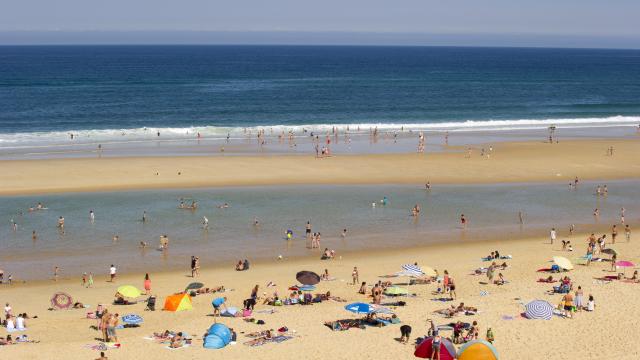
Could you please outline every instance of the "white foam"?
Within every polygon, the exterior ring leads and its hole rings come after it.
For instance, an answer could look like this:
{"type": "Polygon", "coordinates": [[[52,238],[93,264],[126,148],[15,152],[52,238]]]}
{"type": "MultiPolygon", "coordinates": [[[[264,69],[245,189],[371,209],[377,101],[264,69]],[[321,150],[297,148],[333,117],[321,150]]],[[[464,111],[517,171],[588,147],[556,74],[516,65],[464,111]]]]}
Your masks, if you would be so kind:
{"type": "Polygon", "coordinates": [[[292,131],[297,135],[302,135],[304,130],[321,134],[330,131],[334,126],[342,131],[348,127],[354,133],[358,128],[362,132],[367,132],[374,127],[380,131],[413,130],[458,132],[483,131],[504,131],[545,129],[554,124],[558,129],[567,128],[586,128],[601,127],[634,126],[640,123],[640,116],[615,116],[601,118],[547,119],[484,120],[470,120],[458,122],[393,123],[389,122],[344,124],[274,125],[270,126],[236,127],[202,126],[157,128],[111,129],[77,130],[45,132],[0,133],[0,148],[13,148],[47,146],[58,144],[69,144],[70,134],[74,134],[74,142],[90,144],[128,142],[144,142],[158,140],[166,140],[195,139],[198,132],[205,138],[216,138],[223,139],[228,135],[234,138],[241,138],[250,134],[255,135],[259,129],[264,129],[268,135],[292,131]],[[159,131],[161,136],[156,136],[159,131]]]}

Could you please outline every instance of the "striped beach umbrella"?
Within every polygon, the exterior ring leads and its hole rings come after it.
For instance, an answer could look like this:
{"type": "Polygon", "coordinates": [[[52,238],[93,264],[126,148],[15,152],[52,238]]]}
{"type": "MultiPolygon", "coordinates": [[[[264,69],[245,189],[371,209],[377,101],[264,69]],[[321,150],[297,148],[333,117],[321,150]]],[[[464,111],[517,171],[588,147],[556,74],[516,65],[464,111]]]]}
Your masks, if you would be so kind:
{"type": "Polygon", "coordinates": [[[548,320],[552,319],[554,307],[548,302],[544,300],[534,300],[525,305],[525,316],[529,319],[541,319],[548,320]]]}
{"type": "Polygon", "coordinates": [[[424,273],[421,268],[416,265],[410,264],[409,264],[402,265],[402,268],[406,274],[417,277],[424,275],[424,273]]]}
{"type": "Polygon", "coordinates": [[[142,317],[136,314],[128,314],[123,316],[122,317],[122,321],[126,324],[139,324],[143,322],[143,321],[142,317]]]}

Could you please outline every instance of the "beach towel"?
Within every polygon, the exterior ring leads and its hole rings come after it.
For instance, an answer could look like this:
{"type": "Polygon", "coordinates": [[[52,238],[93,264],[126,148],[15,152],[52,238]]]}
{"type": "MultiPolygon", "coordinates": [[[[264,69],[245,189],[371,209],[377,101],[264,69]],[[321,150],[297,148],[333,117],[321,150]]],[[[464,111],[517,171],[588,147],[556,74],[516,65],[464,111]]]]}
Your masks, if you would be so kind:
{"type": "Polygon", "coordinates": [[[101,351],[105,351],[109,349],[118,349],[122,346],[121,345],[120,343],[116,343],[110,342],[108,343],[100,342],[97,344],[85,344],[84,347],[92,350],[101,351]]]}
{"type": "Polygon", "coordinates": [[[192,345],[190,344],[183,344],[182,346],[175,348],[176,347],[172,347],[169,345],[165,346],[166,349],[172,350],[176,350],[184,348],[189,347],[192,345]]]}

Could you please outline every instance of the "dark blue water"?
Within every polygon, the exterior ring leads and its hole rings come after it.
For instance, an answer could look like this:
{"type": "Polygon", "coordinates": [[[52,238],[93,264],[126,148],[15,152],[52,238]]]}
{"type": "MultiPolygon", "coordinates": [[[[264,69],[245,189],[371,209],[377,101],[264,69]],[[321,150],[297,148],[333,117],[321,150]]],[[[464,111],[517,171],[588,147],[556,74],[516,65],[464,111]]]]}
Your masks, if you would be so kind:
{"type": "Polygon", "coordinates": [[[195,126],[234,127],[276,125],[380,123],[393,124],[421,124],[492,120],[542,119],[575,119],[623,117],[610,120],[636,122],[640,111],[640,50],[408,47],[254,46],[30,46],[26,47],[0,47],[0,134],[85,130],[94,129],[187,128],[195,126]]]}

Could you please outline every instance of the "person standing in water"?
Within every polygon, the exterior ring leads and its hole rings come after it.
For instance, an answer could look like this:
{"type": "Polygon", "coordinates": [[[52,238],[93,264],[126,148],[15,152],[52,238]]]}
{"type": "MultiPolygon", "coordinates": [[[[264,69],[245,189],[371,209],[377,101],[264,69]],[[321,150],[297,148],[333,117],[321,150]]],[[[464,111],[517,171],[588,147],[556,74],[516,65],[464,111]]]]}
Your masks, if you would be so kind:
{"type": "Polygon", "coordinates": [[[205,216],[203,216],[203,228],[206,230],[208,230],[209,225],[209,221],[207,217],[205,216]]]}
{"type": "Polygon", "coordinates": [[[95,221],[95,214],[93,210],[90,210],[89,213],[89,218],[91,223],[94,223],[95,221]]]}
{"type": "Polygon", "coordinates": [[[466,229],[467,223],[467,219],[466,219],[464,214],[461,214],[460,218],[460,222],[463,229],[466,229]]]}

